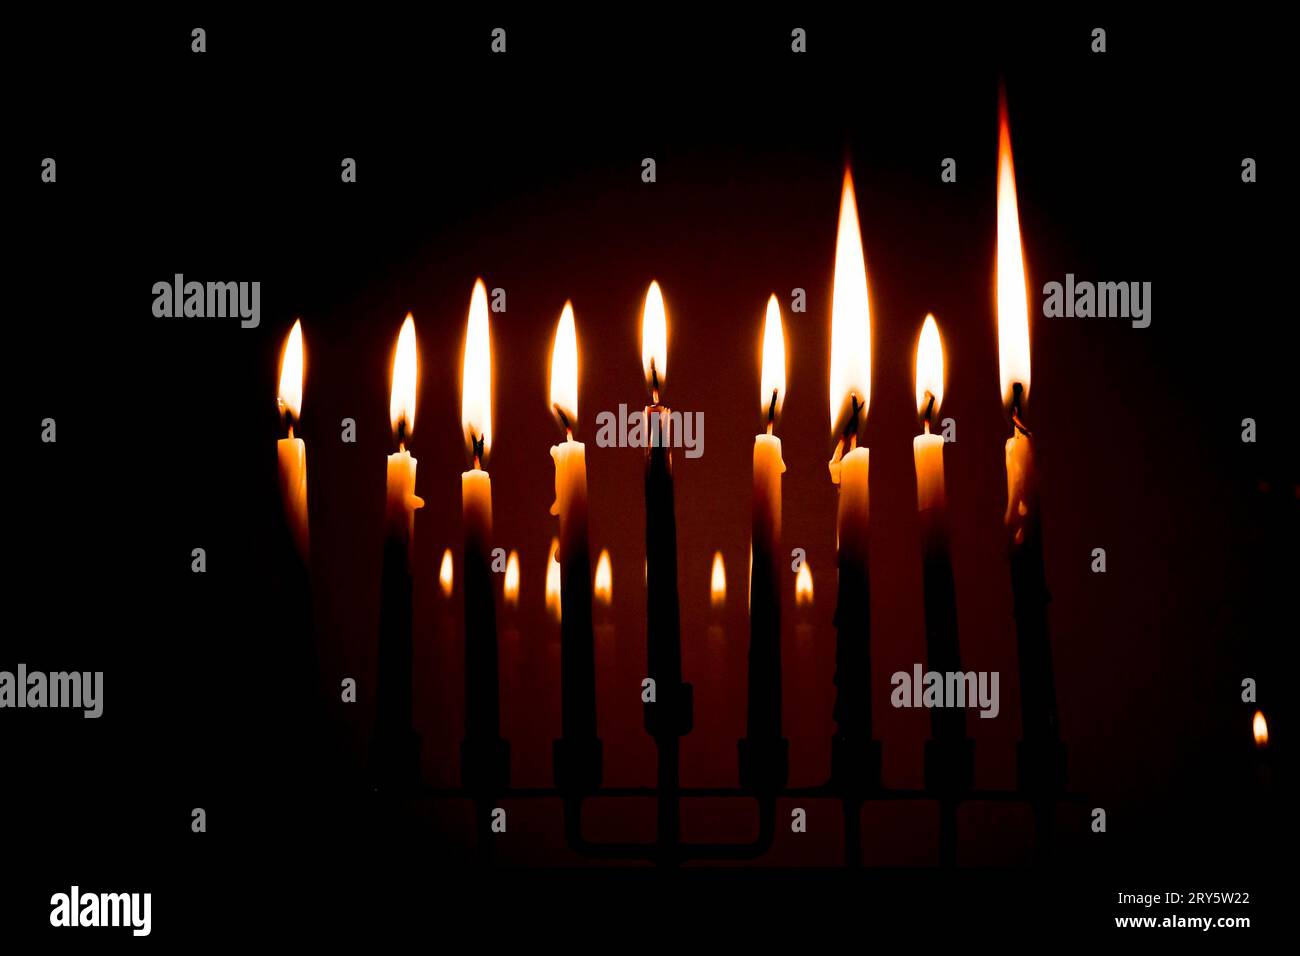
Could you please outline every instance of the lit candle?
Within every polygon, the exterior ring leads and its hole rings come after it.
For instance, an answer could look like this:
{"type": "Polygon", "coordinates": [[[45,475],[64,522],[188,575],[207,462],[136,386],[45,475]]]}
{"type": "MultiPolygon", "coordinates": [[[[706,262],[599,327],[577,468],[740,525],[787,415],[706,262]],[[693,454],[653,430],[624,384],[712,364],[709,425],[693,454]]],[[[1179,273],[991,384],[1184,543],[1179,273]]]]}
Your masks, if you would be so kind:
{"type": "Polygon", "coordinates": [[[729,658],[733,657],[727,638],[726,618],[727,584],[724,558],[721,551],[715,551],[711,562],[709,576],[709,596],[710,608],[705,650],[707,672],[714,686],[719,688],[723,698],[728,703],[727,712],[731,713],[731,705],[735,684],[729,658]]]}
{"type": "MultiPolygon", "coordinates": [[[[949,543],[943,458],[944,438],[931,432],[944,396],[944,356],[937,324],[932,315],[926,315],[916,349],[915,384],[917,408],[924,432],[913,439],[918,508],[922,538],[923,591],[928,668],[933,671],[951,673],[960,671],[954,584],[949,543]]],[[[927,742],[925,754],[926,786],[934,790],[947,791],[968,788],[973,767],[973,752],[966,741],[964,710],[960,708],[931,708],[932,740],[927,742]]]]}
{"type": "Polygon", "coordinates": [[[559,560],[559,539],[553,537],[548,553],[545,580],[545,599],[546,609],[557,623],[561,620],[561,580],[559,560]]]}
{"type": "Polygon", "coordinates": [[[594,598],[603,607],[607,609],[612,606],[612,567],[610,555],[608,549],[601,549],[598,559],[594,579],[594,598]]]}
{"type": "Polygon", "coordinates": [[[278,394],[278,403],[288,436],[277,441],[281,496],[286,522],[299,556],[306,562],[309,548],[307,505],[307,480],[304,440],[294,437],[294,425],[301,413],[304,378],[304,353],[301,321],[296,319],[286,339],[281,361],[278,394]]]}
{"type": "Polygon", "coordinates": [[[1022,733],[1020,773],[1022,786],[1061,785],[1064,780],[1064,754],[1060,746],[1047,610],[1049,596],[1045,579],[1037,482],[1030,433],[1023,419],[1030,387],[1030,352],[1027,281],[1019,223],[1008,119],[1004,97],[1000,104],[997,221],[996,296],[1000,378],[1004,405],[1009,411],[1011,433],[1005,447],[1008,499],[1005,520],[1011,569],[1020,672],[1022,733]]]}
{"type": "Polygon", "coordinates": [[[830,404],[832,436],[838,441],[830,465],[831,480],[839,486],[837,525],[839,575],[835,616],[837,695],[834,714],[838,729],[832,745],[833,776],[845,782],[874,783],[878,778],[878,746],[872,739],[870,632],[870,598],[868,556],[869,528],[869,449],[861,444],[870,398],[871,343],[869,298],[863,249],[851,173],[845,170],[836,247],[832,301],[830,404]]]}
{"type": "Polygon", "coordinates": [[[444,597],[449,598],[453,592],[454,581],[453,558],[451,548],[444,550],[440,565],[439,577],[440,587],[444,597]]]}
{"type": "Polygon", "coordinates": [[[473,467],[462,473],[463,558],[465,653],[465,737],[462,749],[463,774],[469,787],[489,789],[503,785],[508,769],[508,755],[500,735],[498,644],[494,588],[490,564],[493,520],[491,482],[485,465],[492,441],[491,355],[488,302],[485,285],[479,278],[472,289],[463,357],[461,423],[473,467]]]}
{"type": "Polygon", "coordinates": [[[601,557],[595,559],[595,579],[590,591],[598,608],[599,619],[595,627],[595,642],[599,647],[599,655],[606,663],[602,669],[612,671],[615,686],[621,690],[624,686],[623,671],[628,655],[619,643],[611,615],[614,608],[614,565],[610,560],[610,549],[601,548],[601,557]]]}
{"type": "Polygon", "coordinates": [[[647,629],[647,657],[649,677],[655,681],[656,703],[646,706],[647,728],[653,735],[685,733],[689,728],[689,693],[682,681],[675,511],[671,450],[671,410],[660,401],[666,373],[667,323],[664,301],[658,282],[652,282],[644,300],[642,328],[642,360],[652,404],[645,408],[643,422],[647,435],[645,482],[646,518],[647,629]]]}
{"type": "Polygon", "coordinates": [[[592,606],[592,576],[588,537],[588,511],[585,445],[572,437],[577,424],[578,360],[575,321],[571,303],[565,302],[556,330],[551,357],[550,405],[566,439],[550,449],[554,460],[556,499],[550,511],[560,519],[559,549],[561,604],[561,671],[562,739],[556,742],[555,752],[557,784],[562,787],[591,787],[599,782],[599,744],[596,733],[596,687],[592,606]]]}
{"type": "Polygon", "coordinates": [[[780,555],[782,474],[785,470],[780,439],[772,433],[784,399],[786,384],[785,344],[778,302],[774,294],[767,303],[761,349],[760,408],[766,432],[756,435],[753,453],[753,478],[751,520],[751,559],[749,596],[750,628],[746,738],[740,742],[741,782],[748,786],[783,786],[786,774],[785,743],[782,739],[781,607],[782,559],[780,555]]]}
{"type": "Polygon", "coordinates": [[[644,410],[642,424],[647,433],[645,479],[647,615],[647,670],[654,683],[654,700],[643,705],[645,728],[656,740],[658,773],[657,832],[660,849],[665,861],[675,860],[675,848],[680,839],[679,768],[680,736],[690,732],[693,720],[692,689],[682,679],[675,511],[671,450],[671,410],[660,401],[666,373],[667,323],[663,298],[658,283],[652,281],[644,301],[642,328],[642,360],[651,402],[644,410]]]}
{"type": "Polygon", "coordinates": [[[412,564],[414,512],[424,504],[414,493],[417,462],[405,446],[413,429],[417,383],[417,352],[413,317],[408,314],[401,328],[394,357],[390,401],[390,418],[398,450],[387,458],[387,482],[377,681],[377,714],[374,739],[376,765],[382,782],[402,787],[412,786],[418,775],[418,739],[412,727],[412,564]]]}

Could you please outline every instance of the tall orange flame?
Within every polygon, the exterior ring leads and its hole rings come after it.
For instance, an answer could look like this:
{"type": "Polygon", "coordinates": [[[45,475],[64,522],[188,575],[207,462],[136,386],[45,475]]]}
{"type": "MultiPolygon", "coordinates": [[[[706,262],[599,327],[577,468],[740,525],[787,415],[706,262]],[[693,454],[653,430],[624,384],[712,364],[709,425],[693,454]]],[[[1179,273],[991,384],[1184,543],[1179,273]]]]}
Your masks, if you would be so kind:
{"type": "Polygon", "coordinates": [[[932,314],[927,314],[918,342],[916,354],[916,397],[918,414],[924,417],[932,396],[933,400],[930,419],[935,421],[944,396],[944,354],[936,320],[932,314]]]}
{"type": "Polygon", "coordinates": [[[390,402],[390,420],[395,436],[408,439],[414,426],[418,370],[418,357],[413,316],[408,313],[401,327],[394,356],[390,402]]]}
{"type": "Polygon", "coordinates": [[[295,321],[286,339],[282,355],[278,388],[278,399],[282,411],[290,417],[290,428],[292,428],[292,421],[300,417],[302,402],[305,365],[301,319],[295,321]]]}
{"type": "Polygon", "coordinates": [[[786,355],[784,335],[780,310],[776,296],[772,295],[767,303],[763,335],[760,386],[760,405],[764,419],[773,422],[779,417],[786,392],[786,355]]]}
{"type": "Polygon", "coordinates": [[[855,397],[859,408],[859,424],[865,419],[870,400],[871,363],[870,309],[866,269],[854,189],[851,173],[846,169],[844,177],[835,255],[832,312],[830,377],[830,415],[833,436],[841,436],[849,420],[855,397]]]}
{"type": "Polygon", "coordinates": [[[666,375],[667,332],[666,311],[661,290],[657,281],[652,281],[647,292],[643,306],[642,329],[642,351],[643,369],[649,390],[656,401],[663,388],[666,375]]]}
{"type": "Polygon", "coordinates": [[[1000,100],[1000,118],[997,197],[996,297],[1000,379],[1004,405],[1011,406],[1015,384],[1022,386],[1021,403],[1027,401],[1030,385],[1030,344],[1028,310],[1028,289],[1018,213],[1017,198],[1006,101],[1003,95],[1000,100]]]}
{"type": "Polygon", "coordinates": [[[480,277],[475,282],[471,296],[463,358],[461,392],[461,419],[467,446],[474,456],[476,442],[480,447],[481,457],[486,458],[492,439],[492,374],[488,303],[485,285],[480,277]]]}

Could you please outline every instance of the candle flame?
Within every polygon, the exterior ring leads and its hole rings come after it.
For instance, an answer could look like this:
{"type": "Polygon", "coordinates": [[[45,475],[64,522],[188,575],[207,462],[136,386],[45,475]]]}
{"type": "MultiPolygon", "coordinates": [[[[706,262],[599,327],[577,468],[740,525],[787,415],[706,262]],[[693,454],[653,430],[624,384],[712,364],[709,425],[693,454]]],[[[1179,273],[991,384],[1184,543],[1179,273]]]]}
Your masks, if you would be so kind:
{"type": "Polygon", "coordinates": [[[503,587],[505,603],[513,607],[518,605],[520,581],[519,558],[517,551],[511,550],[508,556],[504,576],[503,587]]]}
{"type": "Polygon", "coordinates": [[[607,607],[612,604],[612,564],[608,549],[602,549],[599,555],[595,572],[593,590],[596,601],[607,607]]]}
{"type": "Polygon", "coordinates": [[[1268,744],[1268,728],[1266,720],[1261,710],[1257,710],[1254,715],[1253,720],[1253,733],[1257,748],[1266,748],[1268,744]]]}
{"type": "Polygon", "coordinates": [[[559,562],[559,538],[553,538],[551,543],[547,561],[545,588],[545,606],[557,622],[561,617],[561,570],[559,562]]]}
{"type": "Polygon", "coordinates": [[[445,597],[450,597],[453,589],[453,558],[451,549],[449,548],[444,551],[441,561],[439,575],[439,579],[442,592],[445,597]]]}
{"type": "Polygon", "coordinates": [[[928,424],[936,418],[944,396],[944,354],[936,320],[932,314],[927,314],[919,338],[916,353],[916,397],[918,414],[925,418],[928,424]],[[930,407],[931,397],[934,403],[930,407]]]}
{"type": "Polygon", "coordinates": [[[286,338],[282,354],[278,391],[279,404],[282,411],[290,416],[291,421],[300,417],[304,379],[304,354],[301,319],[295,321],[286,338]]]}
{"type": "Polygon", "coordinates": [[[474,459],[485,458],[490,449],[492,436],[491,389],[492,382],[488,300],[485,286],[481,278],[475,281],[471,297],[463,357],[461,419],[467,445],[474,459]]]}
{"type": "Polygon", "coordinates": [[[413,429],[417,388],[418,360],[413,316],[408,313],[401,327],[394,356],[390,400],[390,419],[394,434],[402,440],[409,436],[413,429]]]}
{"type": "Polygon", "coordinates": [[[576,429],[577,417],[577,394],[578,362],[576,332],[572,303],[566,301],[556,328],[552,351],[550,371],[550,399],[552,410],[566,431],[571,432],[576,429]]]}
{"type": "Polygon", "coordinates": [[[835,256],[832,307],[830,382],[830,411],[833,436],[840,436],[849,422],[855,396],[859,407],[859,427],[865,418],[870,399],[871,371],[870,314],[866,269],[855,196],[851,173],[846,169],[844,177],[835,256]]]}
{"type": "Polygon", "coordinates": [[[652,281],[645,297],[642,320],[642,359],[647,385],[656,402],[664,384],[666,373],[667,330],[666,311],[658,281],[652,281]]]}
{"type": "Polygon", "coordinates": [[[773,423],[780,414],[786,390],[786,358],[784,334],[779,304],[775,295],[771,295],[767,304],[763,335],[761,371],[760,403],[765,422],[773,423]]]}
{"type": "Polygon", "coordinates": [[[711,574],[711,605],[716,608],[724,607],[726,600],[726,577],[724,563],[721,552],[717,550],[713,558],[711,574]]]}
{"type": "Polygon", "coordinates": [[[813,582],[809,564],[805,560],[797,571],[795,586],[795,592],[796,606],[812,606],[814,597],[813,582]]]}
{"type": "Polygon", "coordinates": [[[1016,383],[1022,387],[1021,404],[1027,399],[1030,385],[1030,353],[1027,282],[1019,222],[1017,199],[1006,102],[1003,96],[1000,101],[1000,113],[997,206],[996,304],[1001,386],[1004,405],[1011,406],[1016,383]]]}

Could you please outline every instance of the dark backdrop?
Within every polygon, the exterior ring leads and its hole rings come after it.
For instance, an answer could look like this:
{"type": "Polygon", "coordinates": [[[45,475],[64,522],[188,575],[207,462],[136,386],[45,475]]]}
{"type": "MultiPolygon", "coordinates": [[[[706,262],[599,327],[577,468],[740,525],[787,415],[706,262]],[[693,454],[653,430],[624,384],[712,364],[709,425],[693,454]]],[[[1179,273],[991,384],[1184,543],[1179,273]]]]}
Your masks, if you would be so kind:
{"type": "MultiPolygon", "coordinates": [[[[405,840],[377,836],[364,773],[374,694],[390,353],[404,313],[416,316],[422,371],[413,452],[419,460],[414,669],[424,781],[455,786],[461,725],[461,610],[436,589],[442,549],[459,550],[459,360],[472,280],[507,290],[507,313],[492,316],[496,425],[492,457],[497,542],[522,556],[521,605],[500,608],[504,714],[517,784],[550,785],[550,740],[559,733],[558,627],[543,612],[544,562],[554,527],[546,384],[550,338],[563,300],[574,299],[581,351],[582,434],[588,440],[593,548],[612,552],[615,598],[597,641],[608,782],[653,784],[653,746],[641,730],[636,686],[645,643],[640,453],[594,447],[594,413],[645,401],[639,362],[639,303],[652,276],[664,286],[671,328],[667,399],[705,417],[705,457],[677,462],[677,501],[685,672],[697,689],[697,723],[682,752],[686,785],[730,785],[743,717],[748,493],[762,309],[769,292],[781,296],[791,360],[784,419],[786,546],[806,548],[817,588],[812,609],[786,601],[786,725],[795,785],[825,780],[832,732],[834,493],[826,472],[830,287],[840,180],[846,160],[855,174],[872,302],[872,549],[875,711],[887,785],[920,787],[929,713],[888,707],[888,675],[925,658],[912,460],[914,339],[927,310],[939,317],[949,368],[944,414],[959,423],[946,459],[963,663],[1002,674],[1000,718],[972,721],[980,787],[1011,787],[1019,720],[1009,581],[999,524],[1005,497],[993,298],[997,81],[1006,79],[1030,288],[1064,278],[1153,282],[1153,324],[1034,317],[1031,422],[1038,438],[1058,694],[1072,787],[1109,813],[1106,835],[1088,833],[1084,806],[1064,814],[1060,902],[1106,924],[1117,891],[1249,888],[1266,901],[1278,848],[1280,778],[1260,779],[1240,680],[1254,676],[1281,756],[1290,720],[1278,652],[1292,635],[1296,475],[1291,447],[1291,312],[1286,283],[1276,26],[982,12],[898,20],[875,13],[709,15],[638,8],[596,15],[235,19],[203,13],[159,19],[14,23],[10,38],[8,359],[3,384],[12,432],[3,668],[104,670],[105,717],[9,710],[2,717],[8,926],[45,927],[50,894],[69,887],[153,890],[156,933],[223,932],[284,918],[295,931],[416,911],[456,880],[461,904],[602,892],[623,902],[677,897],[678,886],[607,874],[599,885],[552,869],[584,862],[564,848],[557,803],[511,802],[496,877],[466,869],[473,841],[468,805],[423,805],[405,840]],[[302,425],[310,476],[315,634],[310,648],[286,642],[276,553],[275,392],[280,345],[294,317],[303,319],[309,367],[302,425]],[[151,285],[178,272],[197,280],[261,280],[262,324],[153,318],[151,285]],[[716,549],[728,564],[730,604],[710,610],[707,572],[716,549]],[[808,54],[789,53],[791,27],[808,29],[808,54]],[[208,29],[208,53],[189,53],[191,27],[208,29]],[[1091,27],[1108,28],[1108,53],[1089,52],[1091,27]],[[488,52],[495,25],[508,28],[508,54],[488,52]],[[58,159],[58,184],[38,181],[42,157],[58,159]],[[358,160],[358,184],[339,183],[342,157],[358,160]],[[343,677],[359,681],[357,704],[338,701],[343,677]],[[207,549],[207,574],[189,572],[191,548],[207,549]],[[44,417],[58,420],[58,444],[38,441],[44,417]],[[1259,160],[1259,183],[1241,183],[1244,156],[1259,160]],[[1092,548],[1107,549],[1108,573],[1090,573],[1092,548]],[[190,833],[190,809],[202,806],[209,833],[190,833]],[[356,418],[357,443],[339,441],[341,418],[356,418]],[[808,312],[788,311],[793,288],[807,289],[808,312]],[[939,181],[942,158],[957,159],[957,183],[939,181]],[[1258,443],[1242,444],[1242,418],[1258,421],[1258,443]],[[658,182],[640,181],[645,156],[656,158],[658,182]]],[[[866,859],[890,877],[842,874],[838,809],[812,800],[809,834],[779,833],[765,881],[751,873],[708,877],[709,898],[767,892],[856,901],[872,922],[896,912],[876,899],[982,901],[1016,921],[1042,911],[1012,901],[1045,885],[1031,874],[1028,814],[990,803],[964,809],[959,859],[978,878],[939,883],[932,806],[885,803],[865,809],[866,859]]],[[[684,808],[687,839],[746,839],[754,811],[745,802],[684,808]]],[[[653,807],[622,803],[592,808],[599,836],[650,837],[653,807]]]]}

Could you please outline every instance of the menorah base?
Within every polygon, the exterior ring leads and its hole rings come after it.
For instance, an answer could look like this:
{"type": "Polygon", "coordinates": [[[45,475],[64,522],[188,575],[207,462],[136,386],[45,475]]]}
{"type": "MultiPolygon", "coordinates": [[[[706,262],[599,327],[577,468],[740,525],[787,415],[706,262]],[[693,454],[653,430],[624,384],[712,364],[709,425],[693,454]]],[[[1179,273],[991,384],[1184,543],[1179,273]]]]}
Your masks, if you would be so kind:
{"type": "Polygon", "coordinates": [[[693,727],[693,686],[688,683],[682,683],[675,686],[664,684],[656,687],[656,698],[654,702],[644,704],[644,724],[647,734],[656,738],[667,736],[674,737],[681,737],[690,733],[693,727]]]}
{"type": "Polygon", "coordinates": [[[1065,788],[1067,772],[1066,747],[1060,740],[1055,739],[1020,741],[1017,751],[1017,786],[1022,792],[1039,794],[1060,792],[1065,788]]]}
{"type": "Polygon", "coordinates": [[[831,782],[833,787],[843,793],[863,793],[881,789],[881,743],[873,739],[862,740],[835,735],[832,739],[831,782]]]}
{"type": "Polygon", "coordinates": [[[785,788],[788,778],[788,761],[789,743],[786,738],[764,739],[753,739],[745,738],[738,741],[739,775],[742,788],[759,793],[771,793],[785,788]]]}
{"type": "Polygon", "coordinates": [[[966,792],[973,788],[974,768],[974,740],[963,737],[955,739],[931,739],[926,741],[924,751],[924,772],[925,788],[931,792],[954,795],[966,792]]]}
{"type": "Polygon", "coordinates": [[[553,742],[553,758],[554,778],[557,789],[572,794],[592,792],[600,787],[603,775],[603,745],[599,738],[576,740],[558,739],[553,742]]]}
{"type": "Polygon", "coordinates": [[[466,790],[479,793],[497,793],[509,787],[510,771],[510,747],[508,741],[499,739],[464,740],[460,747],[462,784],[466,790]]]}

